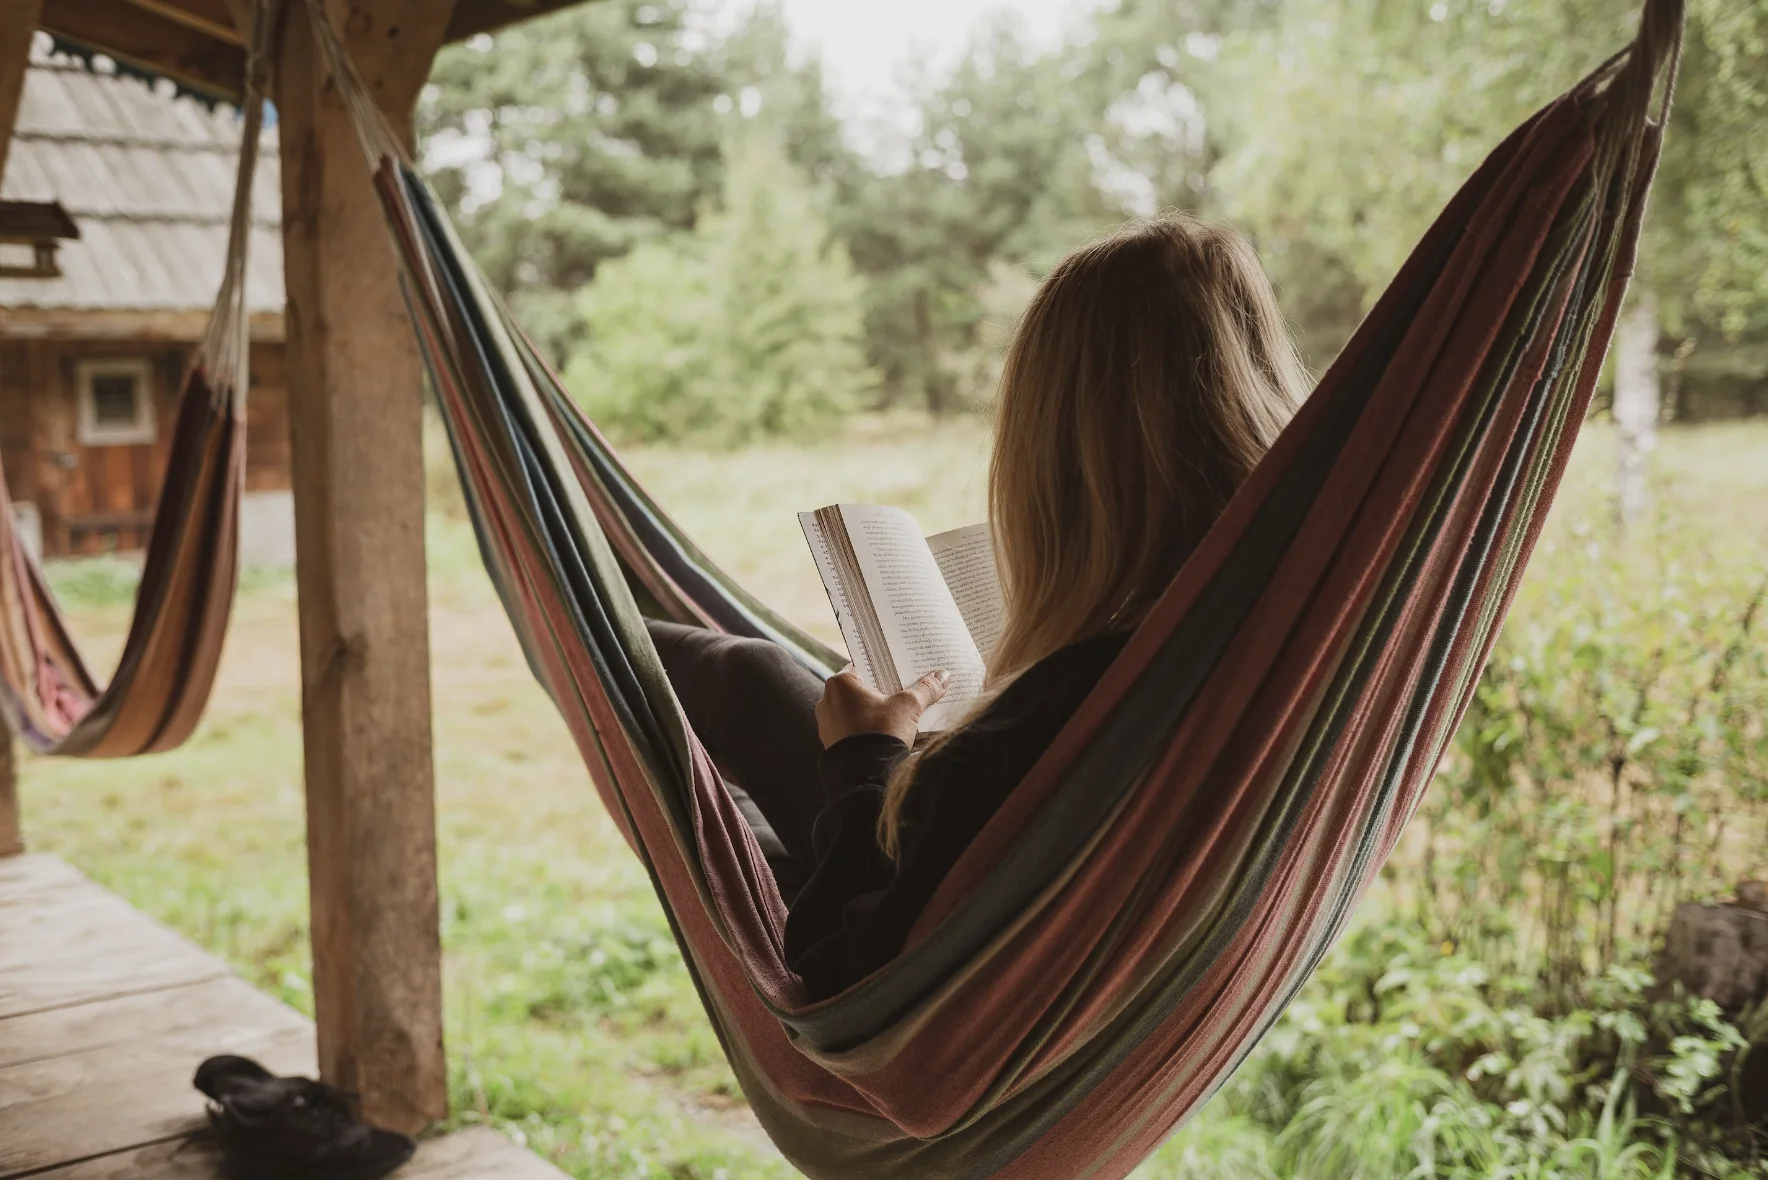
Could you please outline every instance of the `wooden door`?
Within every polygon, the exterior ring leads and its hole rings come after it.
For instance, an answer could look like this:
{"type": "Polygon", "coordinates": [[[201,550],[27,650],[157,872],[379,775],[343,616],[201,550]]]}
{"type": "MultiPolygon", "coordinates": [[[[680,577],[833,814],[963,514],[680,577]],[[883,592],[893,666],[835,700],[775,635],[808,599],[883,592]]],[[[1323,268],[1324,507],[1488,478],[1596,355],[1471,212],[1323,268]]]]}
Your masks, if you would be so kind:
{"type": "Polygon", "coordinates": [[[67,552],[74,554],[138,551],[147,543],[176,415],[176,385],[184,361],[179,352],[108,344],[103,347],[70,347],[61,358],[67,443],[52,459],[61,473],[61,509],[67,533],[67,552]]]}

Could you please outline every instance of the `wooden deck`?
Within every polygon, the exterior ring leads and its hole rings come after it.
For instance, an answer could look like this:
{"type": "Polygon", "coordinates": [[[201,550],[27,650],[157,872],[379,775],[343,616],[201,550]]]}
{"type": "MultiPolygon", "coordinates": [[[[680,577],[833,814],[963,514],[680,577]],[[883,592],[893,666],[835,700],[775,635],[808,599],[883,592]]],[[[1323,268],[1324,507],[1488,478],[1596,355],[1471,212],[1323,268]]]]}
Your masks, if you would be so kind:
{"type": "MultiPolygon", "coordinates": [[[[143,914],[53,856],[29,855],[0,860],[0,1180],[28,1176],[45,1180],[177,1180],[220,1175],[205,1139],[204,1099],[190,1084],[196,1066],[204,1057],[225,1052],[254,1057],[278,1073],[314,1073],[314,1029],[305,1017],[247,985],[218,960],[143,914]]],[[[563,1180],[563,1174],[494,1131],[479,1129],[424,1142],[414,1160],[394,1175],[402,1180],[563,1180]]]]}

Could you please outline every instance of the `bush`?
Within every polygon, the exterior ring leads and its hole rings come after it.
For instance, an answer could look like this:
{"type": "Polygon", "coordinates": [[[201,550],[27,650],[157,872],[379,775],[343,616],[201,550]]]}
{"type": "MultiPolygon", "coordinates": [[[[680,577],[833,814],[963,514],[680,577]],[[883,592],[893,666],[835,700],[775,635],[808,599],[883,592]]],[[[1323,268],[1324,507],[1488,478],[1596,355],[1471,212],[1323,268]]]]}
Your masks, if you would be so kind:
{"type": "Polygon", "coordinates": [[[1199,1180],[1220,1175],[1330,1180],[1532,1177],[1538,1180],[1649,1180],[1675,1174],[1699,1097],[1684,1111],[1676,1095],[1715,1095],[1723,1058],[1738,1036],[1705,1001],[1649,1001],[1645,973],[1618,969],[1590,983],[1588,1006],[1554,1016],[1539,1012],[1532,979],[1497,976],[1458,951],[1428,943],[1419,930],[1378,909],[1360,920],[1219,1095],[1145,1166],[1140,1180],[1199,1180]],[[1665,1111],[1649,1119],[1639,1113],[1642,1100],[1665,1111]]]}
{"type": "Polygon", "coordinates": [[[1736,880],[1768,869],[1768,650],[1761,633],[1767,587],[1758,561],[1729,561],[1678,532],[1634,538],[1628,546],[1586,524],[1541,553],[1413,836],[1423,842],[1416,913],[1438,938],[1475,949],[1483,962],[1538,978],[1547,1006],[1562,1012],[1581,1002],[1584,982],[1649,953],[1678,901],[1721,897],[1736,880]]]}

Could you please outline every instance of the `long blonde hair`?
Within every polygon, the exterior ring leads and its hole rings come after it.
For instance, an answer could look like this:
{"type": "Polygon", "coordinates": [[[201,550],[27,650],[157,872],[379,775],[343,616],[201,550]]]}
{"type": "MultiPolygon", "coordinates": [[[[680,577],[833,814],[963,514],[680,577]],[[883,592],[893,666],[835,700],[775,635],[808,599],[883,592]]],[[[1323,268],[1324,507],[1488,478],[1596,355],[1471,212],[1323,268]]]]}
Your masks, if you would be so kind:
{"type": "MultiPolygon", "coordinates": [[[[1179,213],[1131,224],[1070,254],[1043,283],[1019,323],[1000,379],[989,481],[989,510],[1006,612],[1005,627],[988,661],[991,693],[1054,651],[1088,638],[1138,625],[1284,426],[1306,392],[1306,378],[1268,279],[1250,245],[1233,230],[1179,213]]],[[[914,782],[914,758],[892,775],[879,823],[880,843],[891,856],[897,855],[903,803],[914,782]]]]}

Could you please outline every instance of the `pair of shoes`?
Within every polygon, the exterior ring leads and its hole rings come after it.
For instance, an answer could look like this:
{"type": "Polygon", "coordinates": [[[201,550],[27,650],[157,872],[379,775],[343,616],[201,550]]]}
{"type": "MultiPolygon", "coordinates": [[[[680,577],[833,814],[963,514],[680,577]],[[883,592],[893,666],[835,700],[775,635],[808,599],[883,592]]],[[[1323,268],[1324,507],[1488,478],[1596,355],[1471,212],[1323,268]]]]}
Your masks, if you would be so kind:
{"type": "Polygon", "coordinates": [[[221,1150],[225,1174],[233,1180],[378,1180],[407,1161],[417,1147],[409,1137],[360,1122],[351,1111],[349,1096],[336,1088],[308,1078],[275,1076],[253,1060],[235,1056],[218,1056],[201,1063],[193,1084],[210,1099],[209,1116],[221,1150]]]}

